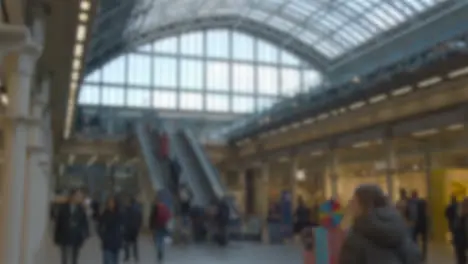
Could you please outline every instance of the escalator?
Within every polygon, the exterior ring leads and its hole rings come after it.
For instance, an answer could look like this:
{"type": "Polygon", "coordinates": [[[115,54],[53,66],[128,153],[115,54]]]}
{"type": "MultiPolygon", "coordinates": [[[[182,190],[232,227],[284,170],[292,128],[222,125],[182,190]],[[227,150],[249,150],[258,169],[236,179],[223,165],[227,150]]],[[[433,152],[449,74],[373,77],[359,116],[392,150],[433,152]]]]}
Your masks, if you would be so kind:
{"type": "Polygon", "coordinates": [[[136,127],[136,138],[138,142],[138,149],[142,158],[143,158],[147,173],[140,175],[139,182],[141,183],[140,187],[143,192],[145,202],[147,203],[145,206],[145,215],[149,218],[149,213],[153,199],[156,197],[170,208],[173,210],[172,198],[169,189],[167,188],[168,184],[164,176],[164,167],[162,163],[155,154],[154,149],[154,144],[148,132],[143,124],[138,124],[136,127]]]}
{"type": "MultiPolygon", "coordinates": [[[[182,179],[186,181],[192,190],[194,197],[194,203],[200,206],[205,206],[212,202],[226,197],[227,192],[225,187],[222,183],[218,172],[209,159],[194,135],[189,130],[185,129],[186,130],[180,130],[170,138],[173,148],[173,152],[178,158],[183,170],[182,175],[182,179]]],[[[239,215],[233,201],[231,199],[230,204],[231,211],[230,215],[232,219],[237,219],[239,215]]]]}

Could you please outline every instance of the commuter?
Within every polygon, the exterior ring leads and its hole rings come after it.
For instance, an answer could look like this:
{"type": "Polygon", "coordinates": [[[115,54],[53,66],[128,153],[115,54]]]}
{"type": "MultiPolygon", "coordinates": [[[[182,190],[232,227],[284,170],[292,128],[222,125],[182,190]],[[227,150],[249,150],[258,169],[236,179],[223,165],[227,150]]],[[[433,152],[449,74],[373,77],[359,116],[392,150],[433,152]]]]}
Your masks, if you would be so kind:
{"type": "Polygon", "coordinates": [[[207,233],[206,222],[206,215],[205,211],[202,207],[194,205],[190,209],[191,224],[192,230],[193,238],[195,242],[201,242],[205,240],[206,240],[207,233]]]}
{"type": "Polygon", "coordinates": [[[124,229],[123,220],[115,197],[111,197],[107,200],[105,210],[100,217],[99,222],[98,229],[98,233],[101,240],[102,247],[103,253],[103,264],[117,264],[119,259],[119,252],[122,245],[123,239],[124,229]]]}
{"type": "Polygon", "coordinates": [[[352,224],[343,244],[339,257],[338,264],[362,264],[366,263],[371,264],[377,263],[382,264],[417,264],[421,263],[421,258],[419,250],[407,230],[407,225],[404,220],[398,212],[389,202],[381,188],[376,185],[362,185],[356,189],[353,197],[350,203],[350,212],[352,220],[352,224]]]}
{"type": "Polygon", "coordinates": [[[82,204],[83,202],[82,192],[78,190],[73,190],[70,194],[68,201],[60,206],[57,215],[54,236],[55,244],[59,246],[61,250],[61,264],[78,264],[79,252],[81,247],[89,234],[88,224],[86,214],[82,204]]]}
{"type": "Polygon", "coordinates": [[[400,197],[396,204],[396,208],[397,208],[401,215],[408,223],[408,225],[410,225],[409,221],[408,202],[409,199],[408,198],[407,191],[404,189],[400,189],[399,193],[400,197]]]}
{"type": "Polygon", "coordinates": [[[124,212],[124,227],[125,231],[124,240],[125,261],[130,261],[130,248],[133,253],[133,257],[136,262],[139,260],[138,239],[142,223],[142,211],[141,206],[137,203],[136,199],[132,197],[129,202],[124,212]]]}
{"type": "Polygon", "coordinates": [[[182,220],[183,226],[186,227],[189,225],[190,219],[190,203],[192,199],[193,196],[191,191],[187,184],[186,185],[185,183],[180,185],[179,190],[179,194],[178,194],[180,202],[182,220]]]}
{"type": "Polygon", "coordinates": [[[280,207],[278,203],[276,202],[271,202],[268,211],[268,216],[267,221],[268,225],[269,241],[270,244],[278,244],[282,243],[281,228],[281,216],[280,207]]]}
{"type": "Polygon", "coordinates": [[[182,170],[182,169],[177,159],[178,158],[173,157],[175,158],[170,159],[169,167],[170,171],[170,176],[169,174],[172,189],[173,193],[177,194],[181,194],[180,193],[179,187],[181,187],[180,181],[180,177],[182,170]]]}
{"type": "Polygon", "coordinates": [[[226,197],[224,197],[217,203],[216,218],[217,228],[215,238],[216,242],[221,246],[226,246],[228,242],[228,228],[230,217],[230,210],[228,202],[226,197]]]}
{"type": "Polygon", "coordinates": [[[295,211],[294,216],[294,231],[295,235],[297,235],[301,234],[302,230],[310,225],[310,217],[311,213],[309,208],[306,206],[302,197],[298,197],[298,206],[295,211]]]}
{"type": "Polygon", "coordinates": [[[160,154],[161,158],[166,160],[169,159],[170,152],[169,143],[169,138],[167,133],[166,132],[162,132],[159,137],[160,143],[160,154]]]}
{"type": "Polygon", "coordinates": [[[450,233],[451,233],[453,237],[453,234],[455,222],[457,218],[458,212],[458,205],[456,196],[452,194],[450,201],[451,201],[449,205],[446,207],[445,212],[445,217],[446,217],[450,233]]]}
{"type": "Polygon", "coordinates": [[[153,236],[157,252],[157,259],[160,263],[164,258],[164,247],[165,239],[168,234],[167,225],[171,217],[171,214],[168,207],[157,199],[155,199],[150,215],[149,223],[151,231],[153,232],[153,236]]]}
{"type": "Polygon", "coordinates": [[[420,198],[416,190],[412,191],[410,200],[408,202],[408,209],[411,225],[412,223],[412,235],[415,242],[419,244],[420,242],[422,248],[423,258],[425,259],[427,253],[428,235],[428,223],[427,208],[427,204],[425,200],[420,198]]]}
{"type": "Polygon", "coordinates": [[[453,225],[453,237],[452,241],[454,248],[457,264],[467,264],[467,256],[466,252],[468,247],[468,198],[466,198],[461,202],[460,214],[455,217],[453,225]]]}

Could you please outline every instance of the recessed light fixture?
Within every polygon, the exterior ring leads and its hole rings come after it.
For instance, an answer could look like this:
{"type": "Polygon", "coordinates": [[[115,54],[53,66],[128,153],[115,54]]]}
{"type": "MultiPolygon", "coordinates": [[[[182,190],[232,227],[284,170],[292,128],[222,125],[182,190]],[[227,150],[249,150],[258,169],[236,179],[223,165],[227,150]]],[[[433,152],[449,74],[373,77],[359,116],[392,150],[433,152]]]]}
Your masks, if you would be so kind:
{"type": "Polygon", "coordinates": [[[87,33],[86,26],[82,24],[79,24],[77,27],[76,35],[76,39],[77,41],[82,42],[85,40],[86,36],[86,31],[87,33]]]}
{"type": "Polygon", "coordinates": [[[89,17],[87,13],[81,12],[78,17],[79,21],[82,22],[86,23],[89,19],[89,17]]]}
{"type": "Polygon", "coordinates": [[[74,54],[75,58],[80,58],[82,57],[84,52],[84,48],[83,44],[78,43],[76,44],[75,45],[74,50],[74,54]]]}
{"type": "Polygon", "coordinates": [[[84,11],[89,11],[91,8],[91,4],[89,0],[82,0],[80,4],[80,9],[84,11]]]}

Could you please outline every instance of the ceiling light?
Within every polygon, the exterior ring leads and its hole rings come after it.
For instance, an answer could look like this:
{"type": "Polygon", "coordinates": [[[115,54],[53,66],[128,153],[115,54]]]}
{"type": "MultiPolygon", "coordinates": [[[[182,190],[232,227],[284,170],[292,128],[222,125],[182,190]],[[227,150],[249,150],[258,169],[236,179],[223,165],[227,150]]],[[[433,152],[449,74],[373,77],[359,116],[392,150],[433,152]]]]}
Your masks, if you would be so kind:
{"type": "Polygon", "coordinates": [[[9,100],[7,94],[3,93],[2,93],[0,97],[0,99],[3,105],[8,105],[9,100]]]}
{"type": "Polygon", "coordinates": [[[320,114],[317,118],[317,120],[324,120],[328,118],[329,116],[329,114],[327,113],[322,113],[324,114],[320,114]]]}
{"type": "Polygon", "coordinates": [[[78,81],[79,79],[79,72],[77,71],[73,71],[71,75],[72,82],[73,81],[78,81]]]}
{"type": "Polygon", "coordinates": [[[299,170],[297,170],[296,173],[296,180],[299,181],[305,181],[306,177],[306,175],[305,170],[301,169],[299,170]]]}
{"type": "Polygon", "coordinates": [[[468,74],[468,67],[463,67],[465,68],[461,68],[450,72],[448,75],[449,78],[454,78],[464,75],[468,74]]]}
{"type": "Polygon", "coordinates": [[[410,86],[404,86],[404,87],[394,90],[392,93],[393,96],[400,96],[408,93],[412,91],[412,87],[410,86]]]}
{"type": "Polygon", "coordinates": [[[81,12],[78,17],[79,21],[82,22],[86,23],[87,22],[89,18],[88,14],[87,14],[83,12],[81,12]]]}
{"type": "Polygon", "coordinates": [[[319,156],[323,155],[323,151],[313,151],[312,153],[311,151],[311,156],[319,156]]]}
{"type": "Polygon", "coordinates": [[[418,83],[418,87],[423,88],[431,86],[436,84],[442,81],[442,78],[437,76],[436,77],[432,77],[424,80],[418,83]]]}
{"type": "Polygon", "coordinates": [[[288,161],[289,159],[289,157],[285,156],[281,157],[277,160],[282,163],[283,163],[288,161]]]}
{"type": "Polygon", "coordinates": [[[83,55],[84,50],[84,46],[82,44],[76,43],[78,44],[75,44],[74,50],[74,54],[75,58],[81,58],[83,55]]]}
{"type": "Polygon", "coordinates": [[[418,137],[428,136],[433,135],[438,133],[438,130],[436,129],[427,129],[429,130],[424,130],[416,132],[413,133],[413,136],[418,137]]]}
{"type": "Polygon", "coordinates": [[[370,146],[370,142],[366,141],[362,142],[356,143],[353,145],[353,148],[364,148],[370,146]]]}
{"type": "Polygon", "coordinates": [[[81,42],[85,40],[86,36],[86,31],[87,33],[86,26],[82,24],[80,24],[77,26],[76,37],[77,41],[79,41],[81,42]]]}
{"type": "Polygon", "coordinates": [[[74,59],[73,61],[72,68],[73,70],[78,71],[81,69],[81,60],[77,59],[74,59]]]}
{"type": "Polygon", "coordinates": [[[387,95],[385,94],[380,94],[382,95],[378,95],[371,98],[369,100],[370,103],[373,104],[384,100],[387,99],[387,95]]]}
{"type": "Polygon", "coordinates": [[[447,127],[447,130],[453,131],[462,130],[464,128],[464,124],[458,123],[460,124],[453,124],[447,127]]]}
{"type": "Polygon", "coordinates": [[[364,101],[359,101],[361,102],[356,102],[352,104],[351,104],[349,108],[352,110],[355,110],[364,106],[367,103],[364,101]]]}
{"type": "Polygon", "coordinates": [[[91,4],[89,0],[82,0],[80,4],[80,9],[84,11],[89,11],[91,7],[91,4]]]}

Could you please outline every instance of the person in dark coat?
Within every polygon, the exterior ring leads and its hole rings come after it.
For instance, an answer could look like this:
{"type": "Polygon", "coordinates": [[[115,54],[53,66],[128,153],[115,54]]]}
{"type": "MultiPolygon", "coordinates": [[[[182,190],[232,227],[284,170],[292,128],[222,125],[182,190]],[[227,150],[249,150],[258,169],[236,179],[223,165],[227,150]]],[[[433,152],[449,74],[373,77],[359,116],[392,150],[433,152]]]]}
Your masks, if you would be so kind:
{"type": "Polygon", "coordinates": [[[421,264],[421,254],[419,249],[408,231],[407,224],[404,219],[395,207],[391,205],[382,189],[376,185],[368,184],[359,186],[355,191],[353,198],[350,203],[350,213],[352,213],[352,225],[343,243],[338,259],[338,264],[361,264],[365,263],[392,264],[421,264]]]}
{"type": "Polygon", "coordinates": [[[455,195],[452,195],[450,204],[446,207],[445,213],[445,217],[446,217],[450,233],[453,235],[454,227],[456,219],[457,221],[458,209],[458,203],[455,195]]]}
{"type": "Polygon", "coordinates": [[[216,215],[217,229],[216,240],[220,246],[224,246],[227,245],[228,241],[228,228],[230,217],[230,210],[228,202],[226,197],[224,197],[218,202],[217,206],[216,215]]]}
{"type": "Polygon", "coordinates": [[[309,208],[306,205],[302,197],[299,197],[298,202],[298,206],[295,211],[294,216],[294,221],[295,219],[294,226],[294,233],[297,235],[301,233],[303,229],[309,226],[310,224],[310,217],[311,213],[309,208]]]}
{"type": "Polygon", "coordinates": [[[467,256],[466,252],[468,247],[468,198],[466,198],[461,202],[460,214],[456,215],[453,224],[453,237],[452,241],[454,248],[457,264],[467,264],[467,256]]]}
{"type": "Polygon", "coordinates": [[[418,192],[414,190],[412,193],[411,198],[408,202],[408,211],[410,216],[410,220],[412,225],[412,231],[413,239],[416,243],[420,244],[422,250],[423,258],[426,258],[427,254],[428,238],[428,223],[427,206],[427,202],[423,199],[419,198],[418,192]]]}
{"type": "Polygon", "coordinates": [[[125,210],[124,215],[125,235],[124,237],[125,241],[124,245],[125,255],[125,261],[129,261],[130,257],[130,249],[132,249],[134,259],[137,263],[139,259],[138,241],[139,233],[141,228],[142,222],[142,211],[141,207],[137,202],[135,198],[131,198],[125,210]]]}
{"type": "Polygon", "coordinates": [[[57,216],[54,234],[54,243],[61,248],[61,264],[78,264],[79,252],[84,242],[89,235],[89,228],[86,214],[82,204],[83,200],[83,194],[78,190],[71,191],[71,193],[67,203],[60,205],[57,216]]]}
{"type": "Polygon", "coordinates": [[[122,245],[124,232],[124,223],[115,198],[111,197],[107,201],[105,210],[100,217],[99,222],[98,228],[98,232],[101,242],[103,253],[103,264],[117,264],[120,250],[122,245]]]}

